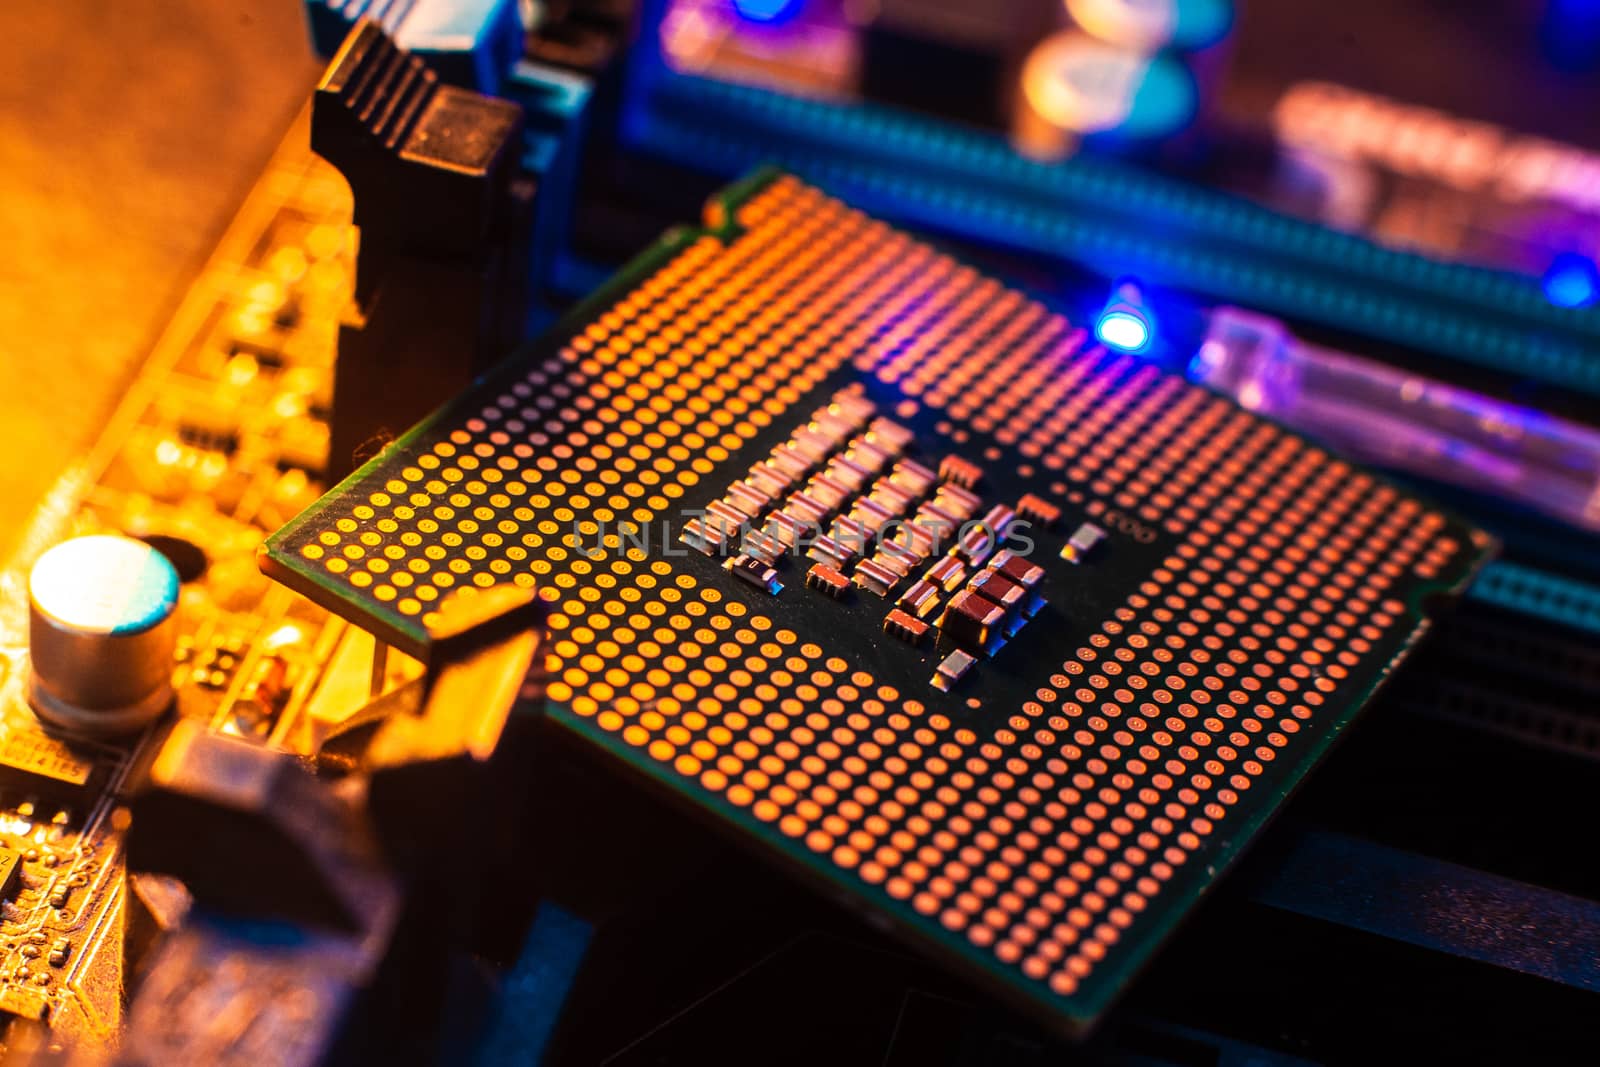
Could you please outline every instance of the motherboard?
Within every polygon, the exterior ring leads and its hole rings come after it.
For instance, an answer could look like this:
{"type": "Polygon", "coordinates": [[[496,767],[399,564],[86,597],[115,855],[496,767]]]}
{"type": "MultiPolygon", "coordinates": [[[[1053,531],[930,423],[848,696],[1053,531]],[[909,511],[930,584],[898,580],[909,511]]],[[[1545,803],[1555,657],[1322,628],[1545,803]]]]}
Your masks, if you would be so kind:
{"type": "MultiPolygon", "coordinates": [[[[64,477],[28,526],[3,578],[5,672],[0,697],[0,792],[4,879],[0,1009],[10,1021],[6,1042],[11,1051],[63,1049],[104,1057],[119,1047],[150,1062],[253,1062],[264,1047],[285,1063],[319,1056],[349,990],[369,978],[380,957],[381,937],[319,935],[276,960],[232,951],[227,936],[200,937],[198,922],[179,935],[194,901],[185,883],[158,870],[129,874],[128,839],[133,781],[170,736],[170,721],[120,736],[60,728],[29,706],[30,571],[49,547],[72,538],[115,535],[158,550],[180,581],[170,656],[176,721],[254,750],[311,755],[320,719],[366,701],[373,642],[326,612],[262,577],[254,559],[263,537],[316,499],[327,446],[326,414],[336,327],[352,284],[349,192],[335,172],[305,151],[302,120],[257,186],[91,454],[64,477]],[[174,1017],[189,1020],[181,1037],[169,1028],[174,1017]]],[[[377,684],[392,687],[420,674],[420,666],[396,654],[377,684]]],[[[373,929],[393,922],[374,885],[373,929]]],[[[216,855],[217,843],[190,841],[198,859],[216,855]]]]}
{"type": "Polygon", "coordinates": [[[537,1063],[551,1066],[862,1062],[888,1067],[1304,1061],[1573,1051],[1592,1018],[1600,886],[1573,843],[1600,749],[1596,489],[1600,273],[1531,205],[1499,244],[1407,240],[1415,205],[1357,226],[1333,208],[1412,201],[1355,183],[1314,138],[1264,157],[1202,107],[1233,30],[1128,45],[1075,0],[1025,32],[921,21],[928,7],[810,0],[310,3],[312,48],[331,63],[196,275],[100,434],[20,528],[0,571],[0,1059],[36,1067],[124,1064],[537,1063]],[[1044,145],[1010,122],[1061,47],[1068,59],[1133,48],[1140,77],[1180,68],[1195,96],[1194,130],[1055,129],[1044,145]],[[1480,1013],[1502,1022],[1491,1040],[1457,1022],[1480,1013]]]}

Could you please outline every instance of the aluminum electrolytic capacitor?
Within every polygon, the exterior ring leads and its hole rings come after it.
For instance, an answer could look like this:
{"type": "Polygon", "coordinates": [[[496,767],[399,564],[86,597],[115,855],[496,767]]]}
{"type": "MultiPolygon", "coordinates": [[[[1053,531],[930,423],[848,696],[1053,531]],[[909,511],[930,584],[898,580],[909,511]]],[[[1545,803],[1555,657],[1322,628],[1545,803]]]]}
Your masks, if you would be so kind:
{"type": "Polygon", "coordinates": [[[30,702],[41,719],[76,732],[105,736],[140,729],[166,710],[173,698],[172,676],[179,577],[165,555],[144,542],[121,536],[101,535],[75,538],[51,548],[38,559],[30,573],[30,702]]]}

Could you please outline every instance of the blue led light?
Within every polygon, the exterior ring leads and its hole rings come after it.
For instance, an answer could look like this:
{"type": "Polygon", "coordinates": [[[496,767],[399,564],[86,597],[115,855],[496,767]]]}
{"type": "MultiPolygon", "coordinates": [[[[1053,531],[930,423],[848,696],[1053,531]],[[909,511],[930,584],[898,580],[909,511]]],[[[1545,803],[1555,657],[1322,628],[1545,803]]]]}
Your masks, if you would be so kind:
{"type": "Polygon", "coordinates": [[[798,12],[805,0],[733,0],[734,10],[743,18],[752,22],[767,24],[775,24],[786,20],[798,12]]]}
{"type": "Polygon", "coordinates": [[[1584,307],[1594,302],[1600,295],[1600,269],[1593,260],[1575,253],[1561,253],[1555,257],[1543,278],[1543,289],[1550,302],[1558,306],[1572,308],[1584,307]]]}
{"type": "Polygon", "coordinates": [[[1095,321],[1095,335],[1101,343],[1115,350],[1128,353],[1142,353],[1152,345],[1156,331],[1156,320],[1147,305],[1141,287],[1133,279],[1123,279],[1113,286],[1109,299],[1095,321]]]}
{"type": "Polygon", "coordinates": [[[1123,352],[1136,353],[1147,348],[1151,340],[1151,329],[1142,316],[1130,310],[1119,309],[1104,312],[1097,321],[1095,330],[1097,338],[1105,345],[1123,352]]]}

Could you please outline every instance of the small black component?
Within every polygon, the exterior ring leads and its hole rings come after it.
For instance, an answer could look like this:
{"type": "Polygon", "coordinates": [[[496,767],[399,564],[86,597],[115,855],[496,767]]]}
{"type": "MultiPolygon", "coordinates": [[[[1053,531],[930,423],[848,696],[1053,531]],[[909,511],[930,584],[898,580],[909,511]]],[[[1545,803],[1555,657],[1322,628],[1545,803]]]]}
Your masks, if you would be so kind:
{"type": "Polygon", "coordinates": [[[424,877],[450,877],[460,891],[468,879],[484,877],[489,865],[445,875],[429,868],[439,842],[447,837],[469,852],[499,832],[500,820],[491,817],[462,821],[461,811],[511,813],[509,801],[527,755],[530,735],[542,697],[540,671],[547,609],[534,590],[506,583],[463,595],[459,591],[444,599],[428,624],[428,674],[418,682],[376,698],[373,730],[357,729],[334,739],[333,746],[370,774],[369,813],[382,850],[391,861],[424,877]]]}
{"type": "Polygon", "coordinates": [[[748,554],[742,554],[726,562],[723,566],[737,577],[769,595],[776,596],[783,588],[776,571],[769,563],[748,554]]]}
{"type": "Polygon", "coordinates": [[[274,348],[236,339],[229,343],[229,358],[246,357],[253,360],[262,371],[275,373],[284,369],[285,361],[283,353],[274,348]]]}
{"type": "Polygon", "coordinates": [[[522,113],[513,103],[442,83],[421,60],[400,48],[374,21],[362,21],[352,31],[319,84],[313,100],[312,149],[339,169],[350,183],[355,199],[353,222],[360,230],[362,272],[371,259],[402,253],[447,261],[476,256],[504,206],[498,202],[513,165],[522,113]]]}
{"type": "Polygon", "coordinates": [[[41,730],[15,724],[0,742],[0,782],[8,788],[64,805],[76,804],[83,796],[92,794],[107,775],[107,767],[75,743],[41,730]]]}
{"type": "Polygon", "coordinates": [[[182,422],[177,428],[179,440],[189,447],[230,456],[236,453],[240,444],[240,437],[236,430],[229,428],[204,425],[196,422],[182,422]]]}
{"type": "MultiPolygon", "coordinates": [[[[236,915],[277,918],[346,931],[361,929],[373,884],[385,877],[365,826],[322,780],[315,779],[293,755],[209,732],[194,720],[179,719],[163,742],[154,747],[133,791],[128,853],[131,867],[180,877],[201,904],[236,915]]],[[[66,906],[68,889],[50,898],[52,907],[66,906]]]]}
{"type": "Polygon", "coordinates": [[[22,855],[9,847],[0,846],[0,899],[9,899],[16,886],[18,879],[22,855]]]}
{"type": "Polygon", "coordinates": [[[519,339],[525,314],[518,279],[526,264],[529,206],[513,184],[521,142],[522,112],[515,104],[443,83],[420,59],[404,51],[372,20],[364,20],[352,30],[315,91],[312,114],[311,148],[343,173],[354,193],[354,222],[360,232],[354,323],[341,329],[329,457],[330,481],[348,474],[359,453],[374,450],[466,386],[519,339]]]}
{"type": "Polygon", "coordinates": [[[620,65],[616,60],[629,35],[629,29],[634,23],[633,5],[625,0],[569,0],[559,5],[551,5],[543,10],[537,24],[526,34],[525,49],[528,60],[591,75],[602,75],[609,69],[620,65]]]}

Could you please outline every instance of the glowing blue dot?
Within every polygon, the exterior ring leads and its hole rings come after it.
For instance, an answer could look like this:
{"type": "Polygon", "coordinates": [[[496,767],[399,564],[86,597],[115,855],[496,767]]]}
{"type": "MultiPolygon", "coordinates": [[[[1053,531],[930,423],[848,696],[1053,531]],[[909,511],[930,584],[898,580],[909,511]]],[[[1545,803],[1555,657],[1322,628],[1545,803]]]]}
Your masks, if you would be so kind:
{"type": "Polygon", "coordinates": [[[783,21],[797,13],[804,0],[733,0],[733,7],[742,18],[753,22],[771,24],[783,21]]]}
{"type": "Polygon", "coordinates": [[[1589,258],[1573,253],[1563,253],[1556,256],[1543,278],[1543,289],[1548,299],[1558,306],[1572,308],[1587,306],[1600,297],[1600,268],[1589,258]]]}
{"type": "Polygon", "coordinates": [[[1101,315],[1096,324],[1096,337],[1104,344],[1116,350],[1131,353],[1141,352],[1150,344],[1152,332],[1149,323],[1141,316],[1132,310],[1109,310],[1101,315]]]}

